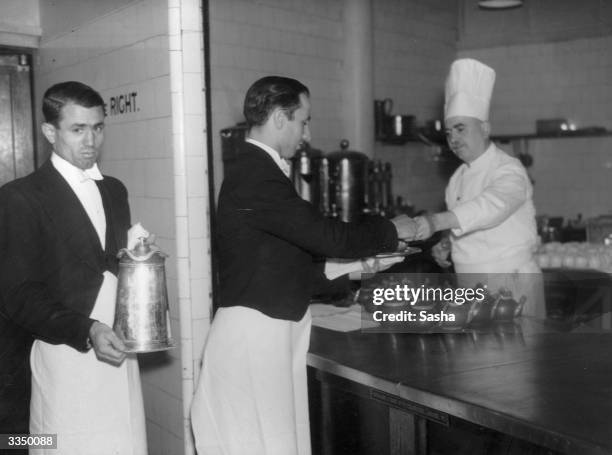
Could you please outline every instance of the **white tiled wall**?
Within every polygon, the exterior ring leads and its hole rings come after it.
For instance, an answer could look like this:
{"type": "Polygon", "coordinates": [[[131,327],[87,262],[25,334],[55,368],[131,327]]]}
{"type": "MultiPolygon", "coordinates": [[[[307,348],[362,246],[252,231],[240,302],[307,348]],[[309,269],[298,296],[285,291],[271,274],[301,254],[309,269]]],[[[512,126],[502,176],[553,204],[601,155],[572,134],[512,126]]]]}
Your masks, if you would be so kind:
{"type": "Polygon", "coordinates": [[[375,95],[377,99],[391,98],[393,102],[393,113],[415,115],[422,124],[427,120],[440,118],[443,101],[443,85],[449,65],[455,57],[457,33],[457,10],[454,2],[439,0],[423,2],[415,0],[407,1],[386,0],[374,2],[374,26],[375,48],[374,52],[375,80],[375,95]]]}
{"type": "MultiPolygon", "coordinates": [[[[211,0],[211,51],[214,154],[215,158],[215,185],[218,191],[222,176],[219,130],[243,120],[242,105],[244,95],[250,84],[263,75],[278,74],[298,78],[310,88],[313,107],[312,117],[313,147],[329,152],[339,149],[339,142],[343,137],[341,111],[343,77],[342,72],[343,56],[342,1],[319,0],[306,2],[295,0],[211,0]]],[[[425,2],[417,0],[377,0],[373,3],[374,45],[374,81],[376,98],[394,98],[394,113],[417,115],[420,122],[439,117],[441,89],[446,69],[454,57],[457,26],[455,3],[439,0],[425,2]]],[[[386,161],[392,160],[397,166],[395,186],[396,193],[409,189],[410,194],[404,194],[426,209],[436,204],[434,193],[440,196],[443,186],[432,188],[428,194],[412,193],[411,184],[423,169],[416,170],[413,166],[416,156],[429,154],[425,147],[413,145],[401,148],[378,146],[374,155],[386,161]]]]}
{"type": "Polygon", "coordinates": [[[6,46],[12,46],[28,48],[32,48],[37,47],[39,38],[41,34],[39,10],[39,5],[37,0],[5,0],[0,3],[1,12],[0,17],[0,44],[6,46]]]}
{"type": "Polygon", "coordinates": [[[463,49],[497,47],[511,44],[548,43],[609,35],[612,22],[612,5],[609,1],[593,0],[538,0],[524,1],[521,8],[490,10],[479,8],[478,2],[471,0],[457,0],[460,9],[458,17],[459,25],[459,37],[458,48],[463,49]]]}
{"type": "Polygon", "coordinates": [[[583,138],[536,140],[530,141],[528,151],[533,157],[534,164],[530,169],[530,174],[535,181],[534,190],[534,201],[538,212],[543,215],[560,216],[573,219],[579,214],[586,218],[604,214],[612,214],[612,137],[605,138],[583,138]]]}
{"type": "Polygon", "coordinates": [[[107,102],[107,125],[101,167],[104,173],[120,178],[127,185],[133,221],[139,221],[156,235],[158,246],[169,255],[166,266],[173,338],[178,342],[177,348],[162,354],[146,354],[140,356],[150,455],[157,455],[192,453],[187,413],[193,387],[195,361],[193,331],[198,330],[196,346],[200,346],[207,329],[210,306],[210,273],[208,217],[208,196],[205,139],[201,3],[197,0],[114,0],[114,9],[79,22],[79,15],[68,9],[54,13],[69,16],[62,20],[71,27],[61,32],[52,24],[53,36],[44,35],[46,18],[42,18],[43,36],[35,82],[38,107],[44,90],[53,83],[66,80],[79,80],[96,88],[107,102]],[[109,102],[111,97],[136,92],[136,110],[112,116],[109,102]]]}
{"type": "MultiPolygon", "coordinates": [[[[429,120],[442,118],[444,81],[450,64],[455,59],[457,32],[457,12],[455,3],[441,0],[423,2],[414,0],[408,1],[387,0],[374,2],[375,70],[375,99],[391,98],[393,102],[393,114],[415,115],[418,125],[423,125],[429,120]]],[[[437,158],[436,150],[417,142],[413,142],[403,145],[388,145],[377,143],[375,157],[393,165],[393,193],[412,203],[417,210],[438,210],[443,208],[444,188],[448,179],[447,162],[437,158]]]]}
{"type": "Polygon", "coordinates": [[[392,186],[394,197],[401,196],[405,203],[412,205],[416,211],[426,210],[434,212],[444,210],[444,189],[457,164],[456,160],[448,158],[448,154],[441,154],[441,150],[416,143],[408,143],[402,146],[380,146],[378,156],[382,161],[392,163],[392,186]]]}
{"type": "Polygon", "coordinates": [[[342,37],[341,23],[342,1],[315,0],[306,2],[295,0],[210,0],[211,26],[211,70],[213,115],[212,120],[214,143],[216,188],[219,188],[222,174],[219,130],[244,120],[242,113],[242,103],[247,89],[258,78],[272,73],[297,78],[307,85],[311,92],[313,111],[312,115],[313,147],[329,150],[336,149],[341,138],[340,105],[342,37]]]}
{"type": "MultiPolygon", "coordinates": [[[[493,135],[535,134],[537,119],[565,118],[575,123],[578,128],[602,127],[612,131],[612,33],[612,9],[608,3],[589,0],[582,2],[561,0],[554,5],[550,2],[529,2],[524,10],[493,16],[474,11],[464,13],[465,23],[471,27],[463,32],[459,56],[476,58],[492,66],[498,72],[491,110],[493,135]],[[497,16],[503,24],[496,31],[486,20],[497,16]],[[526,22],[519,20],[523,14],[532,19],[526,22]],[[488,41],[498,43],[494,46],[483,45],[488,41]],[[521,28],[523,33],[509,33],[521,28]]],[[[528,141],[529,152],[534,156],[534,164],[530,171],[536,182],[534,196],[538,213],[574,217],[580,212],[587,217],[612,212],[612,205],[607,200],[612,190],[610,175],[610,158],[612,154],[612,137],[599,138],[545,139],[528,141]]]]}
{"type": "Polygon", "coordinates": [[[460,55],[476,58],[492,66],[498,72],[491,110],[491,120],[493,124],[493,134],[536,133],[536,119],[566,118],[574,122],[578,127],[602,126],[612,130],[612,45],[612,35],[601,37],[546,43],[539,43],[460,51],[460,55]]]}

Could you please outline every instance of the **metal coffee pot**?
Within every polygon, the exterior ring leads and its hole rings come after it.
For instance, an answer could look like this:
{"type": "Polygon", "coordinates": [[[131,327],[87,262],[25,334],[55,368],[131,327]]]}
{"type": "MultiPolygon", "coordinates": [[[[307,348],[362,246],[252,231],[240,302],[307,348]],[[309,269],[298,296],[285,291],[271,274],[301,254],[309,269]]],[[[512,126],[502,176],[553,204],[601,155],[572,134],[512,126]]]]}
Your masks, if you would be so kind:
{"type": "Polygon", "coordinates": [[[175,344],[171,337],[167,291],[164,262],[167,255],[159,250],[157,246],[141,238],[136,247],[132,250],[125,248],[118,252],[119,266],[115,317],[113,329],[124,342],[128,353],[140,353],[158,351],[173,348],[175,344]]]}
{"type": "Polygon", "coordinates": [[[329,170],[329,193],[332,216],[336,216],[345,223],[359,220],[363,214],[366,196],[368,157],[360,152],[348,150],[349,140],[342,140],[340,146],[342,150],[333,152],[327,155],[329,170]]]}
{"type": "Polygon", "coordinates": [[[510,290],[503,288],[499,291],[499,296],[492,308],[492,316],[495,321],[511,321],[515,318],[521,315],[524,306],[526,301],[526,296],[522,296],[518,302],[514,299],[510,290]]]}

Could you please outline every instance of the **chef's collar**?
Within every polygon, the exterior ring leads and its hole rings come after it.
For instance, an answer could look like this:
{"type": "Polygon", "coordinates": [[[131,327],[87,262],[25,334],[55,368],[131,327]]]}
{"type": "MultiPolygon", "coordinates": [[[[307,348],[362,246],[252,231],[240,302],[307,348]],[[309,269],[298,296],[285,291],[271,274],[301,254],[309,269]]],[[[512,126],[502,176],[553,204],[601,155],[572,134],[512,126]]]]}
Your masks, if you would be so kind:
{"type": "Polygon", "coordinates": [[[81,183],[88,180],[102,180],[103,177],[96,163],[95,162],[91,168],[83,170],[75,166],[60,156],[54,151],[51,156],[51,162],[61,175],[69,181],[81,183]]]}
{"type": "Polygon", "coordinates": [[[493,152],[494,146],[493,142],[490,142],[488,147],[483,153],[470,163],[465,163],[467,167],[471,170],[478,170],[486,167],[493,157],[494,156],[493,152]]]}
{"type": "Polygon", "coordinates": [[[278,152],[269,146],[263,143],[248,137],[245,141],[259,147],[271,156],[271,157],[284,174],[289,178],[290,176],[290,166],[288,162],[280,156],[278,152]]]}

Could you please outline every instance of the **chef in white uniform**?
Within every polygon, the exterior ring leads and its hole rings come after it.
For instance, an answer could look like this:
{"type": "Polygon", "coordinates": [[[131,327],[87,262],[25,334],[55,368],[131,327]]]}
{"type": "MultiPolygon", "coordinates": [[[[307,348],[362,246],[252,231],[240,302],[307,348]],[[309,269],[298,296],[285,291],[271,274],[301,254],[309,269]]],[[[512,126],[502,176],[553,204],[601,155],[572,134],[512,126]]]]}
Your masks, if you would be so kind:
{"type": "Polygon", "coordinates": [[[532,199],[533,189],[525,169],[519,160],[507,154],[490,141],[489,106],[495,80],[495,70],[473,59],[458,59],[451,66],[445,89],[445,125],[447,140],[451,149],[464,163],[455,171],[447,187],[445,197],[448,211],[416,218],[419,228],[418,239],[427,238],[435,232],[449,230],[450,243],[444,240],[432,249],[433,257],[442,265],[448,265],[449,252],[459,278],[466,284],[486,283],[493,293],[504,287],[511,290],[516,300],[525,295],[527,299],[522,313],[542,317],[546,316],[541,272],[534,258],[537,241],[534,205],[532,199]]]}

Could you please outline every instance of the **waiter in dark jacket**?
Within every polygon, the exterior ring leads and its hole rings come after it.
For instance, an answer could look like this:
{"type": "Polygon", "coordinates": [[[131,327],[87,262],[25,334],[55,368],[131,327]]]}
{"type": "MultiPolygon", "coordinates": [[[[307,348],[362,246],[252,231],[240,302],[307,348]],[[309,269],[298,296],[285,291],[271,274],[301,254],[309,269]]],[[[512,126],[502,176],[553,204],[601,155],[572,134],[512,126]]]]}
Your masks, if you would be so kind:
{"type": "Polygon", "coordinates": [[[146,453],[145,421],[137,359],[133,356],[126,357],[124,344],[112,330],[116,291],[117,251],[130,243],[130,234],[146,237],[148,233],[139,225],[131,228],[127,189],[119,180],[101,174],[97,164],[104,136],[104,102],[100,94],[90,87],[77,81],[68,81],[53,85],[44,94],[42,132],[53,148],[50,159],[29,176],[12,181],[0,189],[0,433],[57,434],[57,449],[49,449],[49,453],[76,454],[106,454],[115,453],[137,455],[146,453]]]}
{"type": "Polygon", "coordinates": [[[362,258],[397,249],[398,239],[412,239],[416,232],[416,224],[405,215],[391,221],[374,216],[361,223],[347,223],[323,217],[314,206],[300,198],[289,179],[289,165],[285,160],[293,155],[301,142],[310,140],[310,102],[308,89],[297,80],[270,75],[257,81],[248,89],[244,104],[244,114],[250,128],[247,139],[234,164],[229,168],[220,192],[218,208],[218,236],[221,293],[221,303],[211,327],[204,351],[202,368],[192,407],[192,425],[199,454],[273,455],[310,454],[310,442],[306,377],[306,356],[309,343],[311,319],[308,309],[310,296],[329,285],[323,264],[315,261],[316,257],[362,258]]]}

